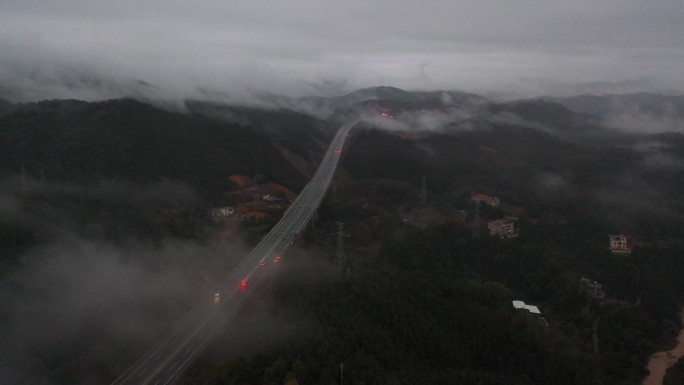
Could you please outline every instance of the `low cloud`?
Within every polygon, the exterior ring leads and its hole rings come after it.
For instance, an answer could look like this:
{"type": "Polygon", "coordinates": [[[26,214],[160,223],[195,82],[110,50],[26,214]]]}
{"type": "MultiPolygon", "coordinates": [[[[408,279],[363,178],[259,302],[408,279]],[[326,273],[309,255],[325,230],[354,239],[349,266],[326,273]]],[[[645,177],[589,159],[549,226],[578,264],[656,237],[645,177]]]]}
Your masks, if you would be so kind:
{"type": "Polygon", "coordinates": [[[37,248],[21,257],[21,269],[5,276],[0,282],[0,300],[7,314],[2,320],[2,349],[3,364],[0,370],[7,383],[57,383],[59,377],[66,376],[72,384],[102,383],[112,379],[105,376],[113,374],[117,366],[129,362],[127,356],[115,356],[116,352],[126,351],[140,354],[191,307],[194,300],[201,298],[220,277],[216,275],[216,271],[227,271],[235,256],[245,253],[239,246],[231,250],[214,246],[203,246],[190,242],[167,240],[157,247],[137,243],[107,244],[70,236],[37,248]],[[98,373],[94,368],[107,368],[108,373],[98,373]],[[96,375],[105,375],[93,381],[96,375]]]}
{"type": "Polygon", "coordinates": [[[684,154],[681,154],[677,147],[673,146],[672,144],[660,139],[649,139],[651,140],[642,141],[629,147],[636,151],[641,155],[643,162],[642,166],[647,170],[652,170],[656,169],[669,168],[675,169],[684,168],[684,154]]]}
{"type": "Polygon", "coordinates": [[[397,113],[396,116],[385,116],[373,109],[366,109],[358,115],[358,119],[372,126],[387,130],[404,132],[427,131],[443,131],[448,125],[457,124],[461,128],[467,128],[467,125],[459,125],[478,115],[472,110],[466,109],[445,107],[443,110],[429,110],[407,111],[397,113]]]}
{"type": "Polygon", "coordinates": [[[79,221],[79,210],[92,210],[91,205],[62,207],[60,197],[69,196],[85,200],[96,199],[97,204],[122,208],[131,205],[144,209],[153,204],[181,208],[188,202],[194,203],[193,192],[184,186],[169,184],[138,185],[106,180],[84,185],[42,183],[30,180],[20,184],[16,179],[1,183],[5,188],[0,196],[0,211],[5,225],[14,226],[33,233],[36,239],[32,246],[21,253],[17,261],[5,268],[0,276],[0,305],[4,310],[0,322],[0,375],[6,383],[52,384],[59,383],[81,384],[106,383],[112,380],[130,363],[130,356],[141,354],[200,298],[210,292],[215,283],[222,279],[248,250],[240,242],[220,243],[213,238],[192,240],[175,238],[167,234],[150,240],[128,228],[112,239],[107,235],[114,229],[119,231],[121,224],[111,224],[119,220],[98,214],[107,212],[116,217],[116,211],[103,211],[95,215],[88,215],[86,223],[79,221]]]}
{"type": "Polygon", "coordinates": [[[391,85],[408,89],[461,89],[480,93],[491,91],[527,96],[566,93],[567,84],[590,84],[578,90],[608,89],[613,84],[632,84],[637,79],[649,79],[649,84],[638,88],[683,88],[679,66],[684,58],[682,51],[682,6],[669,2],[651,4],[630,0],[600,5],[588,0],[559,4],[526,0],[513,3],[501,0],[467,5],[444,1],[428,4],[413,1],[400,6],[389,0],[367,3],[326,3],[298,0],[281,5],[258,2],[231,4],[216,0],[205,1],[201,6],[181,1],[125,1],[95,6],[84,0],[72,0],[48,3],[28,0],[0,4],[0,84],[5,95],[21,101],[51,98],[105,98],[134,93],[153,94],[169,100],[201,97],[201,89],[227,94],[237,100],[264,93],[292,95],[337,95],[368,86],[391,85]]]}
{"type": "Polygon", "coordinates": [[[534,182],[538,186],[538,190],[542,195],[554,197],[554,200],[561,201],[577,193],[576,188],[568,177],[557,173],[545,172],[540,172],[535,175],[534,182]]]}
{"type": "MultiPolygon", "coordinates": [[[[21,253],[15,264],[0,271],[0,306],[4,310],[0,320],[0,377],[7,383],[49,385],[60,383],[79,385],[111,382],[137,358],[142,355],[199,300],[213,294],[216,283],[226,279],[231,271],[250,250],[238,240],[226,241],[224,230],[207,229],[207,236],[182,239],[168,235],[147,238],[128,228],[121,236],[107,237],[117,220],[101,215],[88,215],[85,223],[74,219],[91,206],[64,206],[58,197],[74,197],[85,201],[94,200],[99,205],[123,208],[129,206],[145,210],[152,205],[184,213],[197,202],[195,192],[187,186],[170,182],[141,185],[121,181],[105,180],[85,184],[53,183],[16,177],[0,181],[0,213],[4,223],[34,232],[38,238],[32,246],[21,253]]],[[[251,292],[248,310],[217,337],[208,355],[224,359],[226,354],[249,354],[268,338],[270,343],[283,338],[302,323],[298,317],[278,311],[279,307],[268,295],[262,298],[258,292],[251,292]],[[221,344],[228,337],[231,344],[221,344]]],[[[318,252],[290,250],[280,264],[276,284],[285,286],[310,285],[336,279],[339,275],[326,256],[318,252]]]]}
{"type": "Polygon", "coordinates": [[[669,132],[684,133],[684,118],[675,116],[667,116],[639,113],[632,113],[626,112],[624,113],[609,114],[602,119],[602,124],[607,127],[613,128],[624,132],[633,133],[638,133],[651,134],[669,132]]]}

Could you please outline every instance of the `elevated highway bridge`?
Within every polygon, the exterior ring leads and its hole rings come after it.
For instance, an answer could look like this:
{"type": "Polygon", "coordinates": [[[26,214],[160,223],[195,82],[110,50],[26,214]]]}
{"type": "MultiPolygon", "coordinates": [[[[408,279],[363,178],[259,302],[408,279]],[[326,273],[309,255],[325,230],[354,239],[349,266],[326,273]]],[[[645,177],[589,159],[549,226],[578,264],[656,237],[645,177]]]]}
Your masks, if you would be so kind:
{"type": "Polygon", "coordinates": [[[239,264],[227,278],[216,286],[215,290],[200,301],[182,318],[160,343],[135,363],[115,381],[111,385],[166,385],[174,383],[213,337],[237,311],[247,296],[279,261],[281,256],[312,218],[324,197],[333,177],[349,132],[358,122],[352,122],[343,126],[338,130],[326,152],[315,174],[286,211],[283,217],[273,228],[239,264]]]}

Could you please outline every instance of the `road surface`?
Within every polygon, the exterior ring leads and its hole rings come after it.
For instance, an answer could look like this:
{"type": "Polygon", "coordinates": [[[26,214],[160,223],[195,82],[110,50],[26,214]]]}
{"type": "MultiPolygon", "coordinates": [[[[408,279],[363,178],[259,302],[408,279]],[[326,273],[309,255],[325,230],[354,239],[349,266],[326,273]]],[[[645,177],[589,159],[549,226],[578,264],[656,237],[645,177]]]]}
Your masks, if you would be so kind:
{"type": "Polygon", "coordinates": [[[315,174],[289,207],[282,218],[274,227],[231,273],[229,278],[217,285],[215,290],[200,301],[173,329],[158,346],[146,354],[117,379],[111,385],[170,385],[177,379],[211,339],[237,311],[246,297],[266,274],[280,261],[280,257],[311,219],[323,198],[335,172],[348,132],[357,122],[352,122],[341,127],[334,137],[315,174]]]}

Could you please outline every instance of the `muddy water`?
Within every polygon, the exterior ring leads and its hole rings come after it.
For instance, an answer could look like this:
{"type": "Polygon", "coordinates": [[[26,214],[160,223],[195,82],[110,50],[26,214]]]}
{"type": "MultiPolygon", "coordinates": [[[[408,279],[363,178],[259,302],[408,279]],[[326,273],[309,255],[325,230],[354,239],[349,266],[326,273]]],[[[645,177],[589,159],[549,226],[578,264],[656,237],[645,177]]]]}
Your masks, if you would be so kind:
{"type": "MultiPolygon", "coordinates": [[[[642,385],[662,385],[663,379],[667,368],[675,363],[680,357],[684,356],[684,329],[681,329],[677,339],[678,343],[676,347],[673,350],[654,353],[651,357],[648,364],[649,376],[642,381],[642,385]]],[[[684,322],[684,306],[680,314],[683,324],[684,322]]]]}

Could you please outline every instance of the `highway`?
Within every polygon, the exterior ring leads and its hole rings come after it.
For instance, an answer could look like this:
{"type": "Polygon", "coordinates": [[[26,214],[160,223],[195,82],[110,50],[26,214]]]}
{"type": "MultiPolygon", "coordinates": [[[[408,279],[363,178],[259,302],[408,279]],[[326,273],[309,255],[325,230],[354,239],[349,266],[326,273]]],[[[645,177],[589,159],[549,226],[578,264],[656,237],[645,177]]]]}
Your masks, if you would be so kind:
{"type": "Polygon", "coordinates": [[[266,275],[280,260],[283,253],[308,223],[323,199],[334,175],[345,142],[349,132],[358,122],[353,122],[340,127],[327,150],[315,174],[286,211],[283,217],[274,227],[222,282],[218,284],[213,292],[209,293],[192,308],[158,344],[135,363],[115,381],[111,385],[172,385],[212,338],[239,309],[240,305],[266,275]]]}

